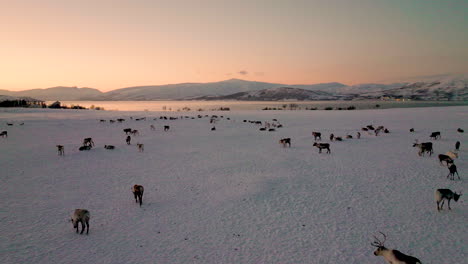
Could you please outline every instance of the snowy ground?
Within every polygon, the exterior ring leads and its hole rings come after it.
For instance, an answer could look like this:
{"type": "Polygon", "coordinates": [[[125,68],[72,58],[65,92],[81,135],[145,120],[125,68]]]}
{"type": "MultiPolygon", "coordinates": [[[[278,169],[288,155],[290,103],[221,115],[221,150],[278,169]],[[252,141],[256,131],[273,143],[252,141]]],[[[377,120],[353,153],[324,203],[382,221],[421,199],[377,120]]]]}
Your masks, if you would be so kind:
{"type": "MultiPolygon", "coordinates": [[[[468,130],[468,107],[445,107],[347,111],[256,111],[216,112],[232,120],[221,119],[216,125],[217,131],[210,131],[209,119],[152,120],[162,115],[177,116],[181,113],[138,112],[32,109],[0,109],[0,130],[8,130],[9,138],[0,138],[0,202],[0,258],[2,263],[385,263],[384,258],[373,256],[372,236],[380,231],[387,234],[386,246],[419,258],[424,263],[467,263],[468,208],[465,195],[456,203],[452,201],[452,210],[437,212],[433,192],[438,188],[466,191],[468,186],[468,132],[462,134],[455,132],[458,127],[468,130]],[[376,137],[363,133],[361,139],[346,139],[342,142],[331,142],[331,154],[319,154],[313,143],[312,131],[323,132],[323,142],[328,142],[329,133],[344,137],[348,133],[355,136],[359,128],[368,124],[385,125],[392,132],[376,137]],[[454,181],[447,180],[448,169],[438,163],[437,155],[453,149],[457,139],[461,142],[460,158],[455,161],[462,179],[454,181]],[[68,221],[74,208],[86,208],[91,212],[90,235],[77,235],[68,221]],[[431,131],[442,131],[442,139],[434,142],[435,154],[431,157],[419,157],[412,145],[415,139],[426,142],[431,131]],[[285,126],[274,132],[261,132],[256,125],[242,122],[243,119],[264,121],[276,118],[285,126]],[[133,184],[142,184],[145,188],[142,208],[136,204],[130,189],[133,184]],[[140,130],[141,135],[132,138],[132,145],[127,147],[122,129],[129,127],[140,130]],[[92,137],[97,146],[90,151],[81,153],[78,149],[84,137],[92,137]],[[99,119],[120,118],[128,119],[122,124],[99,123],[99,119]],[[277,141],[283,137],[292,137],[292,148],[283,148],[277,141]],[[65,156],[57,156],[56,144],[65,145],[65,156]],[[144,153],[137,152],[136,142],[145,143],[144,153]],[[132,121],[128,117],[147,117],[146,121],[132,121]],[[116,150],[104,150],[104,144],[116,145],[116,150]],[[163,124],[172,126],[169,132],[162,132],[163,124]],[[150,124],[156,125],[156,131],[150,131],[150,124]],[[411,127],[415,127],[416,133],[408,133],[411,127]]],[[[197,116],[198,111],[182,115],[197,116]]]]}

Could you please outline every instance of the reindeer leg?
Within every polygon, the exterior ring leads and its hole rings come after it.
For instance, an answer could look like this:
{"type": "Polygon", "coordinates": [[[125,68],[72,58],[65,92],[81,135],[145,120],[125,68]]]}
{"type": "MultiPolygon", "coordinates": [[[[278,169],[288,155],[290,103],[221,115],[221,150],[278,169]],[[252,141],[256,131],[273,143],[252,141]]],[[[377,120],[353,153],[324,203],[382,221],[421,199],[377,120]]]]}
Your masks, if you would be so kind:
{"type": "Polygon", "coordinates": [[[85,222],[83,221],[81,221],[82,230],[81,230],[80,234],[83,234],[85,227],[85,222]]]}
{"type": "Polygon", "coordinates": [[[86,221],[87,230],[86,234],[90,233],[89,232],[89,221],[86,221]]]}
{"type": "Polygon", "coordinates": [[[440,209],[443,210],[444,201],[446,200],[442,200],[441,202],[440,209]]]}
{"type": "Polygon", "coordinates": [[[451,199],[449,199],[448,202],[448,206],[449,210],[451,210],[450,203],[451,199]]]}
{"type": "Polygon", "coordinates": [[[439,204],[441,202],[437,201],[436,202],[437,206],[437,210],[440,211],[439,204]]]}

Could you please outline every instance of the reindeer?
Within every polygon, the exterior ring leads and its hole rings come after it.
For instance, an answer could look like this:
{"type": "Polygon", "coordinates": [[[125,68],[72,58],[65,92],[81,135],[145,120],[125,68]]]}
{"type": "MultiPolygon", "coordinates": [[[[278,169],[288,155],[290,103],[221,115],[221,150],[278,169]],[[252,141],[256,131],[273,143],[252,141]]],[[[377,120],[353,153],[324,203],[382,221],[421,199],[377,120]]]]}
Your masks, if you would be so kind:
{"type": "Polygon", "coordinates": [[[326,143],[318,143],[316,142],[312,145],[314,146],[318,148],[319,148],[319,153],[323,152],[322,151],[322,149],[326,149],[328,154],[330,154],[331,150],[330,152],[330,144],[326,143]]]}
{"type": "Polygon", "coordinates": [[[131,138],[129,135],[126,137],[126,141],[127,145],[130,145],[131,143],[131,138]]]}
{"type": "Polygon", "coordinates": [[[334,136],[333,132],[332,135],[331,133],[329,137],[330,141],[333,141],[335,136],[334,136]]]}
{"type": "Polygon", "coordinates": [[[415,132],[414,128],[412,128],[409,130],[411,133],[415,132]]]}
{"type": "Polygon", "coordinates": [[[115,146],[111,145],[105,145],[104,148],[110,150],[111,150],[115,149],[115,146]]]}
{"type": "Polygon", "coordinates": [[[286,147],[286,145],[290,145],[288,146],[291,147],[291,139],[289,138],[282,138],[284,139],[280,139],[279,142],[279,143],[283,145],[283,147],[286,147]]]}
{"type": "Polygon", "coordinates": [[[335,139],[334,137],[335,141],[343,141],[342,137],[335,137],[335,139]]]}
{"type": "Polygon", "coordinates": [[[427,152],[428,152],[430,156],[431,156],[433,152],[432,143],[433,142],[417,143],[417,140],[413,145],[413,147],[418,147],[419,149],[418,155],[420,156],[423,155],[424,157],[424,153],[427,152]]]}
{"type": "Polygon", "coordinates": [[[153,131],[157,130],[156,129],[154,125],[150,125],[150,129],[153,131]]]}
{"type": "Polygon", "coordinates": [[[138,151],[140,152],[144,152],[144,144],[137,143],[138,151]]]}
{"type": "Polygon", "coordinates": [[[56,145],[58,151],[58,155],[64,155],[64,146],[62,145],[56,145]]]}
{"type": "Polygon", "coordinates": [[[133,136],[139,135],[139,131],[135,129],[136,130],[132,130],[131,133],[133,136]]]}
{"type": "Polygon", "coordinates": [[[127,135],[131,134],[132,130],[131,128],[126,128],[124,129],[123,130],[126,135],[127,135]]]}
{"type": "Polygon", "coordinates": [[[79,234],[83,234],[85,228],[85,224],[87,229],[86,235],[87,234],[89,233],[89,224],[90,214],[88,210],[84,209],[75,209],[75,210],[71,218],[71,222],[72,222],[74,228],[76,228],[76,233],[78,233],[79,229],[78,223],[81,223],[82,227],[81,233],[79,234]]]}
{"type": "Polygon", "coordinates": [[[164,125],[164,131],[168,131],[170,128],[170,126],[166,125],[164,125]]]}
{"type": "Polygon", "coordinates": [[[450,205],[450,200],[453,199],[457,202],[462,194],[462,193],[457,194],[449,189],[437,189],[435,193],[435,198],[437,206],[437,210],[439,211],[443,209],[444,200],[448,200],[448,206],[449,210],[451,210],[450,205]],[[440,203],[440,208],[439,206],[440,203]]]}
{"type": "Polygon", "coordinates": [[[460,128],[459,129],[458,127],[457,132],[462,133],[464,133],[464,130],[460,128]]]}
{"type": "Polygon", "coordinates": [[[213,126],[211,129],[211,131],[215,131],[216,129],[217,128],[213,126]]]}
{"type": "Polygon", "coordinates": [[[321,133],[319,132],[312,132],[312,134],[314,137],[315,142],[317,139],[317,137],[320,141],[321,139],[321,133]]]}
{"type": "Polygon", "coordinates": [[[91,150],[92,147],[90,146],[85,145],[80,147],[79,146],[79,151],[90,150],[91,150]]]}
{"type": "Polygon", "coordinates": [[[441,133],[439,132],[432,132],[430,136],[430,138],[436,140],[441,138],[441,133]]]}
{"type": "Polygon", "coordinates": [[[404,254],[397,250],[393,249],[388,249],[384,246],[384,242],[386,241],[386,236],[384,233],[380,232],[383,235],[384,239],[383,241],[380,241],[375,235],[374,237],[375,241],[370,244],[378,249],[374,251],[374,255],[377,256],[383,256],[386,261],[390,264],[415,264],[419,263],[422,264],[420,260],[414,257],[404,254]]]}
{"type": "Polygon", "coordinates": [[[352,139],[354,137],[351,135],[346,135],[347,140],[348,139],[352,139]]]}
{"type": "Polygon", "coordinates": [[[455,150],[458,151],[460,147],[460,141],[457,141],[455,145],[455,150]]]}
{"type": "Polygon", "coordinates": [[[126,120],[122,118],[120,118],[116,120],[120,123],[121,123],[126,120]]]}
{"type": "Polygon", "coordinates": [[[109,120],[110,123],[115,123],[117,121],[113,120],[109,120]]]}
{"type": "Polygon", "coordinates": [[[361,135],[361,133],[359,132],[357,132],[357,139],[360,139],[361,135]]]}
{"type": "Polygon", "coordinates": [[[142,185],[138,185],[136,184],[132,187],[132,191],[136,202],[137,204],[139,199],[140,206],[141,208],[142,203],[142,199],[144,191],[144,187],[142,185]]]}
{"type": "Polygon", "coordinates": [[[452,165],[448,167],[449,170],[449,174],[447,176],[448,179],[451,175],[450,180],[456,180],[454,179],[455,177],[455,172],[460,180],[460,177],[458,173],[456,165],[452,163],[452,165]]]}
{"type": "Polygon", "coordinates": [[[368,125],[366,126],[368,130],[374,130],[375,129],[372,125],[368,125]]]}
{"type": "Polygon", "coordinates": [[[0,135],[2,138],[7,137],[8,139],[8,132],[6,131],[2,131],[1,133],[0,131],[0,135]]]}
{"type": "Polygon", "coordinates": [[[390,133],[390,132],[386,127],[384,130],[384,133],[390,133]]]}
{"type": "Polygon", "coordinates": [[[453,159],[458,158],[458,153],[456,152],[448,151],[444,154],[446,155],[453,159]]]}
{"type": "Polygon", "coordinates": [[[83,146],[89,146],[91,147],[95,145],[92,139],[93,138],[85,138],[83,141],[83,146]]]}
{"type": "Polygon", "coordinates": [[[439,154],[438,157],[441,165],[443,165],[443,163],[441,162],[445,161],[447,166],[449,166],[449,164],[453,164],[454,162],[452,158],[447,155],[441,154],[439,154]]]}
{"type": "Polygon", "coordinates": [[[361,130],[364,131],[368,131],[369,129],[365,127],[362,127],[361,130]]]}

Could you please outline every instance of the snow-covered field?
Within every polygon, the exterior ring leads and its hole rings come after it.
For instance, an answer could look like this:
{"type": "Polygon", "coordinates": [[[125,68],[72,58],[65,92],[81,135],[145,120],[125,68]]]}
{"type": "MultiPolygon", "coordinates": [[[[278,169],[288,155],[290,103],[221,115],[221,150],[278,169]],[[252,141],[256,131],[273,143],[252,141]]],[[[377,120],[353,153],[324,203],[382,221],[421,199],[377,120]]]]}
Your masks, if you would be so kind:
{"type": "MultiPolygon", "coordinates": [[[[384,258],[373,256],[372,237],[380,231],[387,235],[386,246],[417,257],[424,263],[467,263],[468,208],[464,194],[458,202],[451,201],[452,210],[437,212],[433,194],[436,188],[449,188],[455,191],[467,191],[468,151],[467,133],[456,133],[457,127],[468,130],[468,107],[446,107],[348,111],[265,111],[203,112],[199,113],[225,115],[216,124],[217,131],[210,131],[209,118],[152,121],[162,115],[179,117],[181,113],[26,109],[0,109],[0,131],[8,130],[8,138],[0,138],[0,202],[0,263],[385,263],[384,258]],[[331,154],[319,154],[313,143],[312,131],[322,131],[322,141],[327,143],[330,132],[343,137],[348,133],[354,136],[360,128],[368,124],[383,125],[392,133],[375,136],[362,133],[361,139],[346,139],[342,142],[331,142],[331,154]],[[453,149],[457,139],[461,142],[460,157],[455,161],[462,180],[447,180],[448,168],[439,164],[437,155],[453,149]],[[77,235],[68,220],[75,208],[86,208],[91,212],[90,235],[77,235]],[[434,142],[434,156],[419,157],[412,143],[429,141],[429,133],[440,130],[443,138],[434,142]],[[263,132],[243,119],[268,121],[277,118],[285,126],[274,132],[263,132]],[[130,189],[133,184],[142,184],[145,188],[142,208],[136,204],[130,189]],[[132,137],[132,145],[126,145],[123,129],[128,127],[140,130],[140,136],[132,137]],[[85,137],[92,137],[96,145],[92,150],[79,152],[78,148],[85,137]],[[283,148],[277,141],[284,137],[292,138],[292,148],[283,148]],[[113,119],[121,117],[128,119],[122,123],[100,123],[99,119],[113,119]],[[56,144],[65,145],[65,156],[57,156],[56,144]],[[141,154],[136,147],[137,142],[144,143],[145,151],[141,154]],[[148,117],[146,121],[129,120],[129,116],[148,117]],[[116,150],[104,150],[104,144],[116,145],[116,150]],[[163,125],[170,125],[170,131],[162,132],[163,125]],[[150,131],[150,124],[156,125],[156,131],[150,131]],[[415,127],[416,133],[408,132],[411,127],[415,127]]],[[[182,115],[197,116],[198,111],[182,115]]]]}

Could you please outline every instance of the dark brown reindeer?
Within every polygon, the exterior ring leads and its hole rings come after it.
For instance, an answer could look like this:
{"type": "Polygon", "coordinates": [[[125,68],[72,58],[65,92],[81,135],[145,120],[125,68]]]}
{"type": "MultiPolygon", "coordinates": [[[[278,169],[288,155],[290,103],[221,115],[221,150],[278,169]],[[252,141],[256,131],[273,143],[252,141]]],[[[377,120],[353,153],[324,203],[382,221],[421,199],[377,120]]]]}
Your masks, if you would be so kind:
{"type": "Polygon", "coordinates": [[[83,141],[83,146],[89,146],[91,147],[95,145],[93,140],[91,139],[93,138],[85,138],[83,141]]]}
{"type": "Polygon", "coordinates": [[[142,199],[144,191],[144,187],[141,185],[137,185],[136,183],[132,188],[132,192],[133,192],[136,203],[140,202],[140,208],[142,204],[142,199]]]}
{"type": "Polygon", "coordinates": [[[457,132],[462,133],[464,133],[464,130],[460,128],[459,129],[458,127],[457,132]]]}
{"type": "Polygon", "coordinates": [[[139,131],[135,129],[136,130],[132,130],[131,133],[133,136],[139,135],[139,131]]]}
{"type": "Polygon", "coordinates": [[[334,136],[333,132],[332,135],[331,133],[329,137],[330,141],[333,141],[335,136],[334,136]]]}
{"type": "Polygon", "coordinates": [[[0,131],[0,135],[2,138],[7,137],[8,139],[8,132],[6,131],[2,131],[1,133],[0,131]]]}
{"type": "Polygon", "coordinates": [[[455,150],[458,151],[460,147],[460,141],[457,141],[455,145],[455,150]]]}
{"type": "Polygon", "coordinates": [[[164,131],[168,131],[170,128],[170,126],[166,125],[164,125],[164,131]]]}
{"type": "Polygon", "coordinates": [[[460,180],[460,177],[458,173],[456,165],[452,163],[448,168],[449,170],[449,174],[447,176],[448,179],[450,175],[450,180],[455,180],[455,172],[460,180]]]}
{"type": "Polygon", "coordinates": [[[384,246],[384,244],[386,240],[386,236],[384,233],[380,232],[383,236],[384,240],[380,241],[375,235],[374,237],[375,241],[370,244],[378,249],[374,251],[374,255],[377,256],[381,256],[390,264],[415,264],[419,263],[422,264],[420,260],[414,257],[404,254],[401,252],[397,250],[393,249],[389,249],[384,246]]]}
{"type": "Polygon", "coordinates": [[[131,138],[132,137],[128,136],[127,135],[126,140],[127,145],[130,145],[131,143],[131,138]]]}
{"type": "Polygon", "coordinates": [[[78,231],[79,227],[78,224],[81,223],[82,227],[80,234],[83,234],[85,228],[85,224],[86,226],[87,231],[86,234],[90,233],[89,232],[89,224],[90,214],[88,210],[84,209],[75,209],[75,210],[71,218],[71,222],[72,222],[74,228],[76,228],[76,233],[80,232],[78,231]]]}
{"type": "Polygon", "coordinates": [[[123,130],[126,135],[127,135],[131,134],[132,130],[131,128],[126,128],[124,129],[123,130]]]}
{"type": "Polygon", "coordinates": [[[452,191],[449,189],[437,189],[435,193],[435,198],[437,206],[437,210],[439,211],[443,209],[444,200],[448,200],[448,209],[451,210],[450,205],[451,198],[452,199],[454,199],[456,203],[457,202],[462,194],[461,193],[457,194],[457,193],[452,191]],[[440,203],[440,208],[439,206],[440,203]]]}
{"type": "Polygon", "coordinates": [[[314,135],[314,139],[316,142],[317,139],[321,140],[321,133],[319,132],[312,132],[313,137],[314,135]]]}
{"type": "Polygon", "coordinates": [[[441,132],[432,132],[430,136],[430,138],[436,140],[441,138],[441,132]]]}
{"type": "Polygon", "coordinates": [[[111,150],[115,149],[115,146],[111,145],[105,145],[104,148],[110,150],[111,150]]]}
{"type": "Polygon", "coordinates": [[[452,158],[450,156],[442,154],[439,154],[438,156],[440,164],[443,165],[443,161],[445,161],[447,166],[449,166],[449,164],[453,164],[454,162],[452,158]]]}
{"type": "Polygon", "coordinates": [[[419,149],[418,155],[420,156],[423,155],[424,157],[424,153],[428,152],[430,156],[431,156],[433,152],[432,143],[433,142],[417,143],[417,140],[413,145],[413,147],[418,147],[419,149]]]}
{"type": "Polygon", "coordinates": [[[58,151],[58,155],[64,155],[64,146],[62,145],[56,145],[58,151]]]}
{"type": "Polygon", "coordinates": [[[286,147],[287,144],[290,148],[291,146],[291,138],[282,138],[284,139],[280,139],[279,142],[279,143],[283,145],[283,147],[286,147]]]}
{"type": "Polygon", "coordinates": [[[326,143],[318,143],[316,142],[312,145],[314,146],[318,148],[319,148],[319,153],[323,152],[322,151],[322,149],[326,149],[328,154],[330,154],[331,150],[330,152],[330,144],[326,143]]]}

